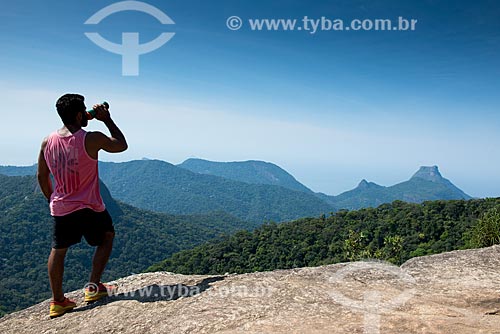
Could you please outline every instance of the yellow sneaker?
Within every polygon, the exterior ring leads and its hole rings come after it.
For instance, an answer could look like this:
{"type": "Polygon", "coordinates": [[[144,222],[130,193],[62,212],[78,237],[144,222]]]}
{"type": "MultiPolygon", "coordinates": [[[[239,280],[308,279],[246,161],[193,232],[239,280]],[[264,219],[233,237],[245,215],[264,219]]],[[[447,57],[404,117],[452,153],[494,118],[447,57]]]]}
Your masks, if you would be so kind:
{"type": "Polygon", "coordinates": [[[93,283],[89,283],[85,289],[85,294],[84,301],[87,302],[94,302],[110,295],[112,295],[117,292],[117,287],[118,286],[101,283],[97,284],[97,285],[93,283]]]}
{"type": "Polygon", "coordinates": [[[50,303],[50,312],[49,314],[50,318],[53,318],[61,316],[76,307],[76,303],[73,301],[65,297],[63,301],[61,302],[56,301],[52,300],[50,303]]]}

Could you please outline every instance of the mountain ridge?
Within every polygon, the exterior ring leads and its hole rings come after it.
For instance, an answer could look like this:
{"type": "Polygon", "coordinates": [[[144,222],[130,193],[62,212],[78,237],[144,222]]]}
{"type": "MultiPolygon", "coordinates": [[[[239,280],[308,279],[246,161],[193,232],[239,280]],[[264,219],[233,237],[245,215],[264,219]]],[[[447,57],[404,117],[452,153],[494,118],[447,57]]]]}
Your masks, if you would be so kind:
{"type": "MultiPolygon", "coordinates": [[[[299,218],[303,216],[315,216],[333,211],[330,204],[319,198],[311,191],[299,191],[276,185],[248,183],[229,179],[214,175],[198,174],[165,161],[154,159],[146,159],[118,163],[99,161],[99,173],[101,178],[115,198],[142,209],[173,214],[201,214],[216,211],[225,211],[234,216],[250,222],[283,221],[299,218]]],[[[24,167],[0,166],[0,174],[17,175],[35,174],[36,170],[36,165],[24,167]]]]}
{"type": "Polygon", "coordinates": [[[314,192],[298,181],[284,169],[270,162],[255,160],[224,162],[218,162],[195,158],[189,158],[177,166],[184,168],[197,173],[215,175],[242,182],[258,184],[265,184],[281,186],[293,190],[301,191],[312,194],[314,192]]]}
{"type": "Polygon", "coordinates": [[[386,187],[377,184],[373,182],[369,182],[365,179],[362,179],[358,185],[355,189],[361,189],[378,188],[384,188],[386,187]]]}
{"type": "MultiPolygon", "coordinates": [[[[420,203],[427,200],[471,199],[471,197],[441,175],[437,166],[421,166],[410,179],[390,186],[384,186],[362,179],[357,187],[337,195],[330,195],[313,192],[280,167],[270,162],[252,160],[240,162],[217,162],[200,159],[188,159],[178,165],[155,159],[145,159],[119,163],[100,162],[101,176],[115,197],[130,204],[146,209],[164,212],[190,214],[194,208],[200,212],[219,210],[226,210],[242,219],[263,221],[268,220],[282,221],[344,209],[354,210],[366,207],[376,207],[381,204],[399,200],[420,203]],[[147,175],[153,178],[163,174],[164,185],[149,179],[148,187],[137,188],[137,184],[129,180],[120,177],[126,164],[141,169],[141,174],[136,171],[128,172],[133,180],[138,180],[147,175]],[[270,199],[265,197],[271,195],[273,204],[284,208],[280,211],[276,211],[276,207],[269,206],[270,199]],[[158,202],[158,197],[163,191],[167,197],[162,201],[158,202]],[[149,170],[144,166],[153,166],[154,171],[149,170]],[[301,197],[294,192],[307,194],[301,197]],[[187,202],[191,203],[191,207],[184,207],[187,202]],[[134,188],[136,194],[128,194],[134,188]],[[309,203],[309,209],[301,203],[309,203]],[[317,197],[321,202],[315,201],[312,197],[317,197]],[[232,195],[228,197],[227,187],[232,195]],[[111,168],[115,172],[106,172],[111,168]],[[287,180],[281,183],[275,180],[287,180]],[[172,178],[178,180],[172,183],[172,178]],[[245,198],[240,197],[245,193],[245,198]]],[[[33,172],[36,165],[17,168],[0,165],[0,173],[8,173],[12,174],[33,172]]]]}
{"type": "Polygon", "coordinates": [[[432,166],[421,166],[417,172],[408,180],[389,186],[382,186],[364,179],[354,189],[347,191],[335,196],[331,196],[322,194],[321,197],[338,209],[343,209],[354,210],[366,207],[376,207],[384,203],[389,203],[395,200],[401,200],[409,202],[418,203],[430,200],[471,199],[472,197],[464,192],[447,179],[443,178],[437,165],[432,166]]]}
{"type": "Polygon", "coordinates": [[[155,211],[177,214],[187,214],[208,212],[219,210],[225,211],[243,220],[262,223],[266,221],[284,221],[307,216],[315,216],[332,211],[332,207],[328,204],[314,195],[278,186],[263,184],[252,184],[232,180],[214,175],[199,174],[160,160],[135,160],[130,162],[118,163],[99,162],[99,168],[100,176],[109,188],[114,197],[138,207],[155,211]]]}

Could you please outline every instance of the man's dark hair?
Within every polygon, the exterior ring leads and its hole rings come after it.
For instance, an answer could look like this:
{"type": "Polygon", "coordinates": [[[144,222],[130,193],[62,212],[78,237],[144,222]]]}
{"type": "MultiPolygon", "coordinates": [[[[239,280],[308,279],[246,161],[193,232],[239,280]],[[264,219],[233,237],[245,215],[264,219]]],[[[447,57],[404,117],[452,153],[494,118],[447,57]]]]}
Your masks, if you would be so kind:
{"type": "Polygon", "coordinates": [[[84,97],[78,94],[65,94],[58,99],[56,103],[56,108],[58,113],[61,118],[62,122],[66,125],[71,124],[76,124],[76,119],[78,112],[81,112],[85,110],[84,97]]]}

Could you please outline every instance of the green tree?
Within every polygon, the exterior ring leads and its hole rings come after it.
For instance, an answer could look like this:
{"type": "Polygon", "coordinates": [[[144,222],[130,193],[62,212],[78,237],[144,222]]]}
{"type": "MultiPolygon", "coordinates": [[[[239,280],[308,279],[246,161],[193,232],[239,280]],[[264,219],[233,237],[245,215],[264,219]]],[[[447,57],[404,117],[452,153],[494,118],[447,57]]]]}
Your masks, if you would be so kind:
{"type": "Polygon", "coordinates": [[[367,236],[363,232],[359,232],[351,230],[349,230],[349,234],[348,239],[344,240],[344,249],[346,258],[351,261],[355,261],[365,257],[366,253],[366,242],[367,236]]]}
{"type": "Polygon", "coordinates": [[[480,247],[486,247],[491,246],[496,244],[500,244],[500,211],[498,207],[488,210],[478,221],[472,232],[472,242],[475,246],[480,247]]]}
{"type": "Polygon", "coordinates": [[[399,235],[393,236],[384,236],[384,244],[383,253],[386,260],[393,263],[400,263],[401,261],[403,246],[404,238],[399,235]]]}

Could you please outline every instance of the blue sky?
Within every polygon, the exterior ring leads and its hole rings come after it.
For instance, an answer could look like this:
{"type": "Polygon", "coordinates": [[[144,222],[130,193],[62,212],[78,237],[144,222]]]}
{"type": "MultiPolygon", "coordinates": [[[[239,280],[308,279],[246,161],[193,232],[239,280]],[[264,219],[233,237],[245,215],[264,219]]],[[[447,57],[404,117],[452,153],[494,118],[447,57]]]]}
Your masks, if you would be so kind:
{"type": "MultiPolygon", "coordinates": [[[[35,163],[40,140],[61,125],[53,105],[59,96],[70,91],[85,94],[88,105],[105,100],[110,101],[112,116],[128,138],[130,149],[119,155],[101,154],[101,161],[126,161],[146,157],[164,160],[177,164],[191,156],[218,161],[264,160],[278,164],[315,191],[336,194],[354,188],[362,178],[387,186],[406,180],[422,165],[438,165],[443,175],[472,196],[500,196],[500,94],[500,4],[496,1],[277,1],[145,1],[166,13],[176,24],[164,26],[147,14],[129,11],[113,14],[94,27],[83,23],[97,11],[116,1],[46,1],[25,0],[3,3],[0,15],[0,89],[3,110],[0,126],[0,165],[26,165],[35,163]],[[314,34],[304,31],[251,31],[246,20],[258,18],[301,20],[306,15],[310,18],[352,19],[405,18],[418,20],[415,31],[319,31],[314,34]],[[121,56],[104,51],[86,38],[84,32],[99,32],[103,37],[119,44],[122,32],[139,32],[141,44],[154,39],[162,32],[175,32],[175,36],[160,49],[140,57],[140,76],[126,77],[121,75],[121,56]],[[225,20],[233,14],[241,17],[245,25],[238,31],[228,30],[225,20]]],[[[87,129],[105,131],[104,126],[93,121],[87,129]]]]}

